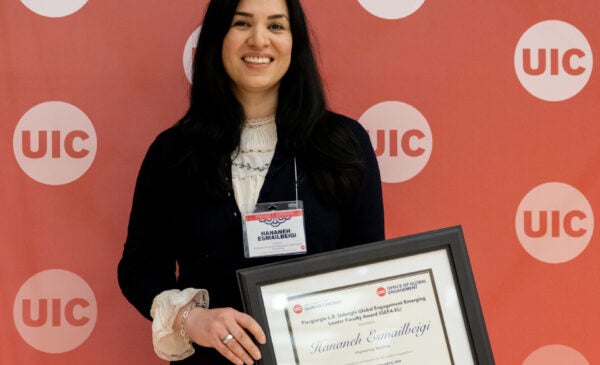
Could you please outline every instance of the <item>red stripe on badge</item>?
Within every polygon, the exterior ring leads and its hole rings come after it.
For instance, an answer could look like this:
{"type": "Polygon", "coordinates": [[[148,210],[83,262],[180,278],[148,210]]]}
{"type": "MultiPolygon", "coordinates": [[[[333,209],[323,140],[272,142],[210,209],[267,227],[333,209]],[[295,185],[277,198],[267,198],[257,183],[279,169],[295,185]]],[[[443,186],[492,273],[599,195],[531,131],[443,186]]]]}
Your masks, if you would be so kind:
{"type": "Polygon", "coordinates": [[[274,211],[272,212],[258,213],[246,215],[244,219],[248,222],[250,221],[265,220],[271,219],[288,218],[302,216],[302,210],[298,209],[296,210],[274,211]]]}

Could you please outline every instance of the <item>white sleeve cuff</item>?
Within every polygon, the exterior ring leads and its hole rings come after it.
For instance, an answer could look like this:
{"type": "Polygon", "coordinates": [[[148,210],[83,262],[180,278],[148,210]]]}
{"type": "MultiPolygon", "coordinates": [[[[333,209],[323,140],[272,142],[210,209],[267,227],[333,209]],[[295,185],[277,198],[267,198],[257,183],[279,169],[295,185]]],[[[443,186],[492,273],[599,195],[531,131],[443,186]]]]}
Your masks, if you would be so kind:
{"type": "Polygon", "coordinates": [[[155,353],[162,359],[170,361],[175,361],[184,359],[192,355],[195,351],[192,345],[185,341],[178,331],[173,331],[173,324],[180,309],[192,300],[204,307],[208,307],[208,292],[203,289],[188,288],[182,291],[175,289],[163,291],[154,298],[151,309],[151,315],[153,319],[152,326],[152,338],[155,353]]]}

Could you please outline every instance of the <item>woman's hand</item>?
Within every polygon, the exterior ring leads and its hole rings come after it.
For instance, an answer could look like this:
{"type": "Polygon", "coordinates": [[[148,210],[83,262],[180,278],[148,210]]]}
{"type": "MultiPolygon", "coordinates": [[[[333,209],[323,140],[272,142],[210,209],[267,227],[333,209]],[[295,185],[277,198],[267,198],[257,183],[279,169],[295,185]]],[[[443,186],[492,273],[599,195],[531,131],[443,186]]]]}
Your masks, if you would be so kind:
{"type": "Polygon", "coordinates": [[[261,344],[266,344],[266,337],[260,326],[253,318],[246,314],[231,308],[224,308],[208,309],[197,307],[189,313],[188,317],[185,322],[184,330],[189,338],[199,345],[205,347],[211,347],[215,349],[234,364],[243,365],[243,364],[252,365],[255,360],[259,360],[261,356],[259,349],[254,343],[253,338],[261,344]],[[233,336],[231,340],[229,335],[233,336]]]}

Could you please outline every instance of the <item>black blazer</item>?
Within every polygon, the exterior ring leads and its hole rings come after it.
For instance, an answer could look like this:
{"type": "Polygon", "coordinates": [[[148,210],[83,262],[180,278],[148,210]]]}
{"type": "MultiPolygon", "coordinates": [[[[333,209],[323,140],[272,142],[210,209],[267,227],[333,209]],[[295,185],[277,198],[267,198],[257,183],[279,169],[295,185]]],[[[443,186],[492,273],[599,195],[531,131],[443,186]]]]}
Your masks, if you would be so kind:
{"type": "MultiPolygon", "coordinates": [[[[192,178],[182,178],[181,168],[175,167],[180,159],[182,142],[179,127],[172,127],[159,135],[149,149],[141,167],[136,184],[127,237],[118,270],[119,284],[125,296],[146,318],[150,319],[150,308],[154,297],[164,290],[191,287],[208,289],[211,307],[231,307],[243,310],[236,277],[237,269],[283,260],[291,256],[270,258],[248,259],[244,258],[241,217],[231,190],[226,199],[215,201],[205,199],[192,178]]],[[[362,151],[365,167],[362,184],[356,197],[342,209],[323,204],[318,198],[314,187],[298,165],[299,199],[303,201],[308,255],[316,253],[384,239],[383,207],[380,176],[376,158],[367,133],[358,122],[337,114],[330,113],[330,117],[351,129],[362,151]]],[[[284,155],[278,144],[259,196],[258,202],[271,202],[295,200],[294,159],[284,155]]]]}

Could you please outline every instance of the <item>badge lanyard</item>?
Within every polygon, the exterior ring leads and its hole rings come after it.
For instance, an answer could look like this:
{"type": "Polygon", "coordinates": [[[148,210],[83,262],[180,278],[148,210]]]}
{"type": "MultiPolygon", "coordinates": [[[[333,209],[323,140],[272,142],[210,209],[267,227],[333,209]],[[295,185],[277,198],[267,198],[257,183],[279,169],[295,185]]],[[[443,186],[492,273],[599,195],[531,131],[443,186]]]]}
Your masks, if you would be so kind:
{"type": "Polygon", "coordinates": [[[296,160],[294,156],[295,201],[288,201],[264,203],[258,203],[252,212],[242,215],[244,246],[245,257],[250,258],[274,256],[306,254],[307,253],[302,202],[298,198],[298,177],[296,160]]]}

